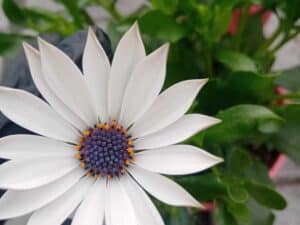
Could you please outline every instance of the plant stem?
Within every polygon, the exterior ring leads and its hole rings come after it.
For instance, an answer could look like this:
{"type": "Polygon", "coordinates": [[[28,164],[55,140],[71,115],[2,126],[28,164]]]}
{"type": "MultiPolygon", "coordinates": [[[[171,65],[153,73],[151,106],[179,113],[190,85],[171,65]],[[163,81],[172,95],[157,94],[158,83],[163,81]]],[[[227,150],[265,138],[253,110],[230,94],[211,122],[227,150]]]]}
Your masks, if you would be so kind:
{"type": "Polygon", "coordinates": [[[288,42],[294,38],[299,34],[300,34],[300,29],[296,31],[295,32],[295,33],[288,35],[276,46],[269,52],[272,54],[272,55],[276,53],[276,51],[277,51],[282,47],[288,42]]]}
{"type": "Polygon", "coordinates": [[[239,50],[240,48],[242,37],[244,33],[248,18],[248,11],[249,7],[247,5],[245,8],[244,6],[241,10],[240,22],[239,25],[238,32],[235,37],[235,41],[234,45],[236,50],[239,50]]]}
{"type": "Polygon", "coordinates": [[[282,25],[279,25],[275,32],[273,33],[271,37],[264,42],[258,49],[255,53],[256,57],[257,56],[266,51],[273,43],[279,36],[281,33],[283,29],[282,25]]]}

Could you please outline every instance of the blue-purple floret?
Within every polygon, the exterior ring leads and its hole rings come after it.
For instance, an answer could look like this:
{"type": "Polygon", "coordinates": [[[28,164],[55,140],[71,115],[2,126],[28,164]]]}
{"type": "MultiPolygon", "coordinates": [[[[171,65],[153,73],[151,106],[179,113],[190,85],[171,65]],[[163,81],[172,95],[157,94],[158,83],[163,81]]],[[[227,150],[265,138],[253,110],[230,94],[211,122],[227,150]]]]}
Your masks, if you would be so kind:
{"type": "Polygon", "coordinates": [[[127,166],[127,162],[131,160],[132,158],[127,150],[130,146],[128,144],[128,137],[122,130],[118,130],[114,128],[107,129],[99,128],[93,128],[89,136],[85,138],[82,144],[81,155],[81,159],[85,164],[85,169],[87,170],[94,176],[100,175],[101,176],[120,176],[124,171],[127,166]]]}

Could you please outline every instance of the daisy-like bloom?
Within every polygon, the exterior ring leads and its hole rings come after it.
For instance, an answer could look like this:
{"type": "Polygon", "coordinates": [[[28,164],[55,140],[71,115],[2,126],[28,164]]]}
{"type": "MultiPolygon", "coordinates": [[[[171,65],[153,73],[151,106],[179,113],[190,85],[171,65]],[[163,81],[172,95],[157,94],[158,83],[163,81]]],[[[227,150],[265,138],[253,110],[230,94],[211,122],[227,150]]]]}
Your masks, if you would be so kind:
{"type": "Polygon", "coordinates": [[[206,83],[206,79],[189,80],[180,82],[160,93],[165,79],[168,44],[164,45],[150,54],[146,55],[137,24],[134,24],[119,42],[111,65],[105,53],[92,30],[89,30],[82,61],[82,73],[78,68],[63,52],[43,40],[39,39],[39,51],[26,44],[24,46],[33,80],[45,100],[44,101],[24,91],[5,87],[0,87],[0,109],[8,118],[25,128],[39,135],[12,135],[0,139],[0,157],[10,160],[0,166],[0,188],[8,190],[0,200],[0,220],[23,216],[30,214],[28,225],[59,225],[74,212],[72,225],[101,225],[105,221],[105,225],[162,225],[163,221],[156,208],[146,193],[147,192],[164,203],[176,206],[201,207],[200,203],[175,182],[160,174],[171,175],[183,175],[203,171],[223,160],[193,146],[177,144],[198,132],[219,122],[218,119],[198,114],[185,114],[202,86],[206,83]]]}

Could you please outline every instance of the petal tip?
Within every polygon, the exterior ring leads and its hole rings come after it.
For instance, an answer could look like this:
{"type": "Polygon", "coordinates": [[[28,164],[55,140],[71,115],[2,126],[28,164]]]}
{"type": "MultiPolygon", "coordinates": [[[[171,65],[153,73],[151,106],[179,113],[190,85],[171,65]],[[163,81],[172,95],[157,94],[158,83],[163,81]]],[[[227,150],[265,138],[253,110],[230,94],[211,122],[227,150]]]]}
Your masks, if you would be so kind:
{"type": "Polygon", "coordinates": [[[45,40],[40,37],[37,37],[38,44],[40,51],[44,51],[42,50],[46,48],[52,47],[52,44],[51,44],[45,40]]]}
{"type": "Polygon", "coordinates": [[[212,119],[213,125],[216,125],[222,122],[222,120],[218,118],[214,118],[212,119]]]}
{"type": "Polygon", "coordinates": [[[22,45],[27,59],[29,56],[27,55],[32,54],[39,54],[39,51],[28,43],[26,42],[22,42],[22,45]]]}
{"type": "Polygon", "coordinates": [[[94,38],[95,37],[95,33],[92,27],[90,25],[88,28],[88,33],[87,37],[90,38],[94,38]]]}

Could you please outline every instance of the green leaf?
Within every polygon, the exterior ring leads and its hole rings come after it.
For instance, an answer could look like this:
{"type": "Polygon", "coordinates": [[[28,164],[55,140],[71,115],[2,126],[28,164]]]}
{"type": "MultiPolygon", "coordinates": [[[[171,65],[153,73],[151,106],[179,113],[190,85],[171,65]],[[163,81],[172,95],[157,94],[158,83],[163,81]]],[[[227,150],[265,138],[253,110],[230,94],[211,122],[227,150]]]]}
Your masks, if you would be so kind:
{"type": "Polygon", "coordinates": [[[80,0],[56,0],[58,1],[65,6],[65,7],[68,11],[71,16],[73,17],[74,21],[78,28],[84,28],[84,27],[87,23],[86,24],[85,18],[81,10],[80,5],[80,0]]]}
{"type": "Polygon", "coordinates": [[[270,208],[281,210],[287,207],[287,203],[283,196],[282,196],[274,190],[268,186],[263,184],[258,183],[254,181],[247,181],[244,186],[252,197],[259,203],[264,206],[270,208]]]}
{"type": "Polygon", "coordinates": [[[262,75],[250,72],[236,72],[231,74],[225,79],[216,79],[209,82],[202,90],[199,95],[198,102],[199,106],[198,110],[202,113],[212,115],[216,114],[220,110],[227,108],[234,105],[243,104],[267,104],[274,99],[274,81],[275,77],[267,75],[262,75]]]}
{"type": "Polygon", "coordinates": [[[60,33],[64,35],[69,35],[76,31],[76,27],[74,23],[71,21],[66,20],[63,16],[57,13],[45,10],[40,9],[24,8],[23,11],[27,19],[27,26],[41,33],[49,33],[56,32],[60,33]]]}
{"type": "Polygon", "coordinates": [[[176,181],[180,184],[197,199],[200,201],[206,201],[215,199],[218,196],[222,195],[227,192],[226,191],[226,187],[225,186],[217,176],[212,173],[208,173],[204,174],[198,175],[176,178],[176,181]]]}
{"type": "Polygon", "coordinates": [[[251,58],[246,55],[239,52],[237,52],[226,50],[225,50],[218,52],[218,54],[216,56],[217,60],[233,71],[240,71],[253,72],[257,72],[257,67],[255,63],[251,58]]]}
{"type": "Polygon", "coordinates": [[[245,203],[248,199],[249,196],[247,191],[243,186],[239,184],[236,184],[232,183],[234,184],[230,184],[227,186],[227,190],[228,194],[232,201],[234,201],[236,203],[245,203]]]}
{"type": "Polygon", "coordinates": [[[72,21],[68,21],[65,17],[56,12],[48,11],[48,10],[20,7],[12,0],[4,0],[2,5],[5,12],[8,18],[14,23],[37,31],[37,32],[44,33],[58,32],[64,35],[69,35],[76,31],[76,26],[72,21]]]}
{"type": "Polygon", "coordinates": [[[215,214],[216,224],[221,225],[238,225],[237,221],[236,220],[232,214],[224,204],[221,204],[217,209],[215,214]]]}
{"type": "Polygon", "coordinates": [[[255,180],[258,182],[263,183],[267,185],[272,186],[273,184],[268,174],[269,171],[266,165],[260,160],[256,159],[252,157],[252,161],[251,165],[247,168],[246,168],[245,172],[244,177],[248,179],[255,180]]]}
{"type": "Polygon", "coordinates": [[[197,33],[200,34],[203,39],[208,43],[214,43],[219,42],[222,36],[226,33],[231,20],[233,4],[232,1],[220,1],[218,2],[213,2],[210,4],[198,3],[196,7],[194,6],[196,10],[197,16],[195,16],[194,20],[191,20],[192,24],[190,25],[193,26],[197,33]]]}
{"type": "Polygon", "coordinates": [[[22,41],[30,39],[30,37],[28,36],[16,34],[2,33],[0,33],[0,54],[3,55],[8,56],[12,56],[16,50],[17,51],[20,48],[22,41]]]}
{"type": "Polygon", "coordinates": [[[281,72],[281,75],[276,79],[276,83],[292,91],[299,91],[300,89],[300,66],[298,66],[281,72]]]}
{"type": "Polygon", "coordinates": [[[226,174],[228,174],[231,176],[242,177],[240,178],[244,177],[245,170],[250,167],[253,162],[252,161],[251,155],[247,152],[247,150],[239,148],[235,148],[230,152],[228,157],[226,160],[226,174]]]}
{"type": "Polygon", "coordinates": [[[299,136],[300,132],[300,105],[298,104],[289,104],[291,105],[284,106],[278,109],[277,113],[284,118],[286,122],[284,126],[279,132],[275,134],[271,141],[273,145],[277,149],[284,152],[288,155],[296,162],[300,165],[300,140],[299,136]]]}
{"type": "Polygon", "coordinates": [[[141,32],[149,35],[153,37],[159,38],[165,41],[176,42],[186,35],[186,31],[184,27],[176,22],[176,20],[170,16],[167,15],[162,13],[161,11],[153,10],[154,11],[149,11],[141,17],[138,21],[140,26],[141,32]]]}
{"type": "Polygon", "coordinates": [[[3,0],[2,5],[3,10],[7,18],[12,22],[18,25],[25,25],[26,23],[26,17],[24,14],[22,9],[16,4],[14,0],[3,0]]]}
{"type": "Polygon", "coordinates": [[[178,0],[153,0],[151,1],[154,9],[160,10],[167,14],[171,14],[175,12],[178,4],[178,0]]]}
{"type": "Polygon", "coordinates": [[[230,143],[236,142],[242,140],[250,140],[248,139],[257,135],[262,134],[262,130],[258,128],[267,123],[274,123],[274,127],[278,128],[272,131],[275,132],[281,127],[283,122],[281,118],[273,112],[267,108],[259,105],[237,105],[221,112],[216,115],[223,121],[221,123],[205,131],[204,142],[213,144],[230,143]]]}
{"type": "Polygon", "coordinates": [[[245,222],[249,221],[249,211],[246,205],[245,204],[241,204],[232,202],[228,202],[227,205],[228,212],[232,214],[237,221],[245,222]]]}

